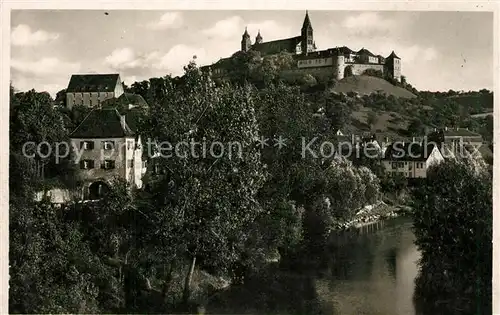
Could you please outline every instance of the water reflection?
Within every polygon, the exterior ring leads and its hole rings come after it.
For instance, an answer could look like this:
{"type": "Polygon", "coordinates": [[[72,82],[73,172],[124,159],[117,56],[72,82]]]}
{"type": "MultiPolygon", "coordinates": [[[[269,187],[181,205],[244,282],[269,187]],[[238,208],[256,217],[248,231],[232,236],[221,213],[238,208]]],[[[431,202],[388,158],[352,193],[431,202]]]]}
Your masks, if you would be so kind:
{"type": "Polygon", "coordinates": [[[329,268],[332,272],[330,276],[316,280],[318,297],[325,306],[325,310],[334,308],[333,314],[382,314],[386,315],[399,314],[415,315],[415,309],[413,303],[414,280],[417,274],[416,262],[420,256],[413,243],[414,239],[411,229],[411,220],[401,218],[388,222],[377,230],[371,229],[355,233],[349,236],[340,234],[333,238],[331,248],[332,252],[331,267],[329,268]]]}
{"type": "Polygon", "coordinates": [[[290,272],[276,270],[271,272],[271,280],[267,276],[260,279],[254,279],[242,287],[232,289],[212,305],[210,313],[269,314],[328,314],[417,315],[413,302],[414,282],[417,272],[418,251],[413,243],[414,239],[411,220],[407,218],[399,218],[386,222],[382,225],[369,227],[356,231],[338,233],[331,238],[330,243],[321,257],[306,257],[318,263],[315,268],[300,268],[290,272]],[[219,304],[224,300],[224,306],[219,304]],[[229,306],[228,301],[233,302],[229,306]]]}

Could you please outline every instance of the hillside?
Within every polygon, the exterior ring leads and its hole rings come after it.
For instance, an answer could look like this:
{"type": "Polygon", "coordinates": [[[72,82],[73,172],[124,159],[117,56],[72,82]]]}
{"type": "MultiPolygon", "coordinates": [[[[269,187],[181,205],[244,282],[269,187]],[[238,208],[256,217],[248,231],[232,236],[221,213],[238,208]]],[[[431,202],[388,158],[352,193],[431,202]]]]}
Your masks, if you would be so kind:
{"type": "Polygon", "coordinates": [[[363,132],[370,131],[392,136],[400,136],[407,128],[412,118],[399,113],[390,111],[376,111],[377,118],[373,126],[369,126],[367,122],[368,113],[373,112],[373,109],[362,107],[357,110],[352,112],[351,117],[351,122],[346,127],[346,131],[353,132],[363,132]]]}
{"type": "Polygon", "coordinates": [[[407,90],[400,87],[395,86],[383,79],[376,77],[363,75],[361,76],[351,76],[343,79],[337,82],[335,86],[332,90],[339,93],[357,92],[361,95],[368,95],[375,92],[380,91],[388,95],[392,95],[396,97],[403,98],[412,98],[416,97],[414,94],[407,90]]]}

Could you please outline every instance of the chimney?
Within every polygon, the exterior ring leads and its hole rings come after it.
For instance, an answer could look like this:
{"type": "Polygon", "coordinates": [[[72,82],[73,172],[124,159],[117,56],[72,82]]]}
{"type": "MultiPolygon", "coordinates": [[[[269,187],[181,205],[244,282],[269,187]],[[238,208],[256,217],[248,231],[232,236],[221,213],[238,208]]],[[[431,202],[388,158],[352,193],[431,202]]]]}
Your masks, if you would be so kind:
{"type": "Polygon", "coordinates": [[[415,137],[413,137],[412,142],[416,142],[415,139],[415,137]]]}
{"type": "Polygon", "coordinates": [[[445,127],[445,131],[449,130],[448,129],[448,127],[445,127]]]}
{"type": "Polygon", "coordinates": [[[459,127],[456,127],[457,132],[459,129],[459,127]]]}
{"type": "Polygon", "coordinates": [[[437,128],[434,128],[434,132],[438,131],[437,130],[437,128]]]}
{"type": "Polygon", "coordinates": [[[351,144],[354,144],[355,142],[355,136],[353,133],[351,136],[351,144]]]}
{"type": "Polygon", "coordinates": [[[120,115],[120,122],[122,129],[124,129],[125,131],[126,127],[125,115],[120,115]]]}

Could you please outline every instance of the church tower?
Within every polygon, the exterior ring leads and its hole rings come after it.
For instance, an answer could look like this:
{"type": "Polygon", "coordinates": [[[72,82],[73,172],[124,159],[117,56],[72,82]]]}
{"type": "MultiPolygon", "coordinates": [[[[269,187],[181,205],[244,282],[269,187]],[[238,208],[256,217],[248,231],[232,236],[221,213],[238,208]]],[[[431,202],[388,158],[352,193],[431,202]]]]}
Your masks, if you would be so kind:
{"type": "Polygon", "coordinates": [[[308,11],[306,11],[306,13],[301,31],[301,50],[303,54],[314,51],[313,29],[309,18],[308,11]]]}
{"type": "Polygon", "coordinates": [[[245,31],[243,35],[242,34],[241,47],[241,51],[242,51],[246,52],[250,50],[251,46],[251,41],[250,36],[247,31],[247,29],[245,26],[245,31]]]}
{"type": "Polygon", "coordinates": [[[255,40],[255,43],[258,44],[262,43],[263,39],[260,33],[260,30],[259,30],[255,40]]]}

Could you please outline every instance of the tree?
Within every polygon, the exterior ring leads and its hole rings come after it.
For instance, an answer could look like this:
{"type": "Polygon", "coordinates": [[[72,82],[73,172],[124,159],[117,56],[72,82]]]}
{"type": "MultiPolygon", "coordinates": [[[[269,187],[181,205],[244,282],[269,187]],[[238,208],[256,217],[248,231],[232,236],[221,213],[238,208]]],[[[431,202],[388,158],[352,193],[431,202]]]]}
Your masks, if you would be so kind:
{"type": "Polygon", "coordinates": [[[66,89],[61,89],[63,90],[58,91],[56,95],[56,97],[54,101],[55,104],[61,106],[66,106],[66,89]]]}
{"type": "Polygon", "coordinates": [[[92,254],[89,245],[76,224],[64,222],[57,210],[47,202],[36,204],[32,202],[21,203],[10,203],[10,241],[9,251],[10,273],[9,308],[10,313],[96,313],[100,312],[98,297],[100,293],[97,284],[101,275],[107,273],[106,267],[102,266],[96,256],[92,254]]]}
{"type": "Polygon", "coordinates": [[[164,231],[176,230],[175,241],[179,250],[179,257],[188,257],[189,267],[185,278],[184,301],[188,302],[190,295],[190,283],[196,263],[221,271],[226,270],[239,259],[243,251],[249,228],[261,211],[255,196],[264,179],[258,149],[254,142],[260,137],[254,111],[254,101],[250,87],[231,88],[228,84],[217,88],[211,79],[203,75],[193,62],[185,68],[184,84],[174,89],[172,84],[167,82],[162,105],[153,107],[150,119],[147,123],[151,137],[161,143],[167,141],[172,144],[196,142],[205,142],[211,147],[214,142],[222,143],[225,149],[218,149],[204,156],[201,147],[193,149],[195,153],[186,147],[170,158],[161,159],[160,164],[168,172],[157,188],[170,186],[155,202],[156,208],[166,217],[164,223],[170,225],[158,227],[158,238],[170,242],[172,235],[165,235],[164,231]],[[241,145],[241,155],[233,148],[233,154],[229,152],[228,146],[235,142],[241,145]]]}
{"type": "Polygon", "coordinates": [[[352,109],[345,100],[342,100],[341,96],[336,95],[330,92],[326,92],[324,97],[325,107],[325,115],[329,120],[331,125],[331,129],[337,130],[339,129],[343,129],[345,125],[350,122],[350,117],[352,113],[352,109]]]}
{"type": "Polygon", "coordinates": [[[374,126],[378,120],[377,112],[371,111],[367,113],[367,123],[370,127],[370,129],[373,129],[374,126]]]}
{"type": "Polygon", "coordinates": [[[425,126],[420,119],[413,119],[409,125],[407,129],[408,133],[413,136],[421,136],[425,134],[425,126]]]}
{"type": "MultiPolygon", "coordinates": [[[[491,313],[492,243],[492,178],[488,172],[471,160],[449,160],[428,170],[428,176],[424,185],[415,191],[415,204],[414,227],[417,245],[422,255],[420,263],[420,272],[417,279],[416,296],[423,301],[436,301],[436,297],[453,301],[446,304],[466,313],[484,314],[491,313]]],[[[440,309],[439,314],[446,311],[440,309]]]]}

